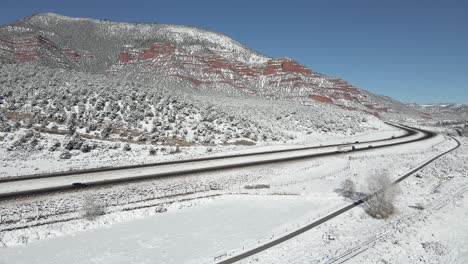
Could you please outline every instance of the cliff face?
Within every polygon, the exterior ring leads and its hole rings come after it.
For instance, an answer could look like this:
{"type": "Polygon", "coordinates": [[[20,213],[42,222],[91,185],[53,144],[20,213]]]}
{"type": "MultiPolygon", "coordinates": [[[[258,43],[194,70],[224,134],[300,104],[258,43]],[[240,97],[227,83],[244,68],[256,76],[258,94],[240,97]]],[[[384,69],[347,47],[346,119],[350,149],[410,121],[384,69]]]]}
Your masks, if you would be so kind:
{"type": "Polygon", "coordinates": [[[196,28],[158,24],[134,24],[65,17],[54,14],[39,14],[0,28],[0,60],[4,63],[36,63],[48,66],[109,75],[125,75],[131,78],[143,78],[157,82],[162,82],[175,88],[182,87],[187,90],[209,92],[215,91],[230,95],[257,96],[264,98],[294,101],[302,103],[319,102],[334,105],[346,110],[356,110],[378,116],[392,116],[408,110],[407,106],[388,98],[375,95],[355,87],[343,80],[326,76],[313,71],[290,58],[270,58],[247,48],[224,35],[196,28]]]}

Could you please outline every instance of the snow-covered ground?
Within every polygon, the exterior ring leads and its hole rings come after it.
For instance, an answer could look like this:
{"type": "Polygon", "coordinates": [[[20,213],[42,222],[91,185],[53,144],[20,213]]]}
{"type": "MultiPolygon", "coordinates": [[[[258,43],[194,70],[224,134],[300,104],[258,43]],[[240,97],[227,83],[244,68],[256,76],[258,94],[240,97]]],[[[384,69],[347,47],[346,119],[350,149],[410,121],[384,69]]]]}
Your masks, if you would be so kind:
{"type": "Polygon", "coordinates": [[[55,263],[59,264],[64,263],[186,263],[198,259],[204,259],[216,252],[235,247],[243,243],[252,242],[266,234],[274,232],[277,228],[297,218],[301,218],[312,208],[317,211],[326,205],[326,201],[318,201],[310,199],[303,199],[297,196],[249,196],[235,195],[212,199],[199,205],[181,209],[176,206],[171,206],[166,213],[147,217],[109,226],[105,228],[84,231],[72,236],[65,236],[32,243],[26,247],[13,247],[2,250],[0,260],[6,263],[55,263]],[[40,253],[54,248],[54,257],[40,253]]]}
{"type": "MultiPolygon", "coordinates": [[[[61,152],[50,152],[45,149],[42,151],[7,151],[9,143],[0,141],[0,177],[6,177],[82,169],[152,163],[165,161],[187,159],[192,158],[258,152],[291,148],[335,144],[359,141],[383,139],[402,135],[404,131],[395,127],[384,125],[378,130],[371,130],[351,136],[324,134],[304,135],[296,140],[287,143],[279,144],[267,144],[265,143],[253,146],[247,146],[231,145],[223,146],[219,145],[215,146],[201,146],[180,147],[180,153],[168,154],[159,153],[156,155],[148,155],[150,145],[130,144],[131,150],[123,152],[120,148],[114,149],[110,147],[116,143],[94,140],[97,144],[107,145],[108,147],[86,153],[82,153],[78,150],[71,151],[72,155],[70,159],[60,159],[61,152]]],[[[42,136],[46,146],[56,142],[62,141],[63,136],[42,133],[42,136]]],[[[12,136],[5,133],[5,136],[12,136]]]]}
{"type": "MultiPolygon", "coordinates": [[[[74,263],[147,263],[156,258],[165,263],[181,263],[192,262],[213,263],[215,258],[222,259],[286,234],[352,201],[341,196],[340,190],[343,180],[350,178],[355,182],[357,191],[367,193],[367,179],[373,175],[385,173],[394,178],[438,154],[454,146],[454,140],[439,136],[430,140],[393,148],[380,149],[336,157],[298,161],[233,170],[227,170],[160,180],[55,194],[46,197],[26,198],[7,203],[0,203],[1,214],[0,243],[4,248],[0,249],[0,263],[62,263],[67,260],[74,263]],[[93,220],[82,219],[80,209],[86,197],[91,197],[105,205],[106,214],[93,220]],[[267,184],[268,189],[246,189],[246,185],[267,184]],[[47,248],[68,248],[45,255],[39,253],[47,248]],[[218,187],[208,191],[205,187],[214,184],[218,187]],[[163,213],[158,213],[162,207],[169,210],[163,213]]],[[[456,234],[465,227],[457,218],[466,216],[466,206],[456,207],[461,188],[467,184],[467,140],[462,140],[463,146],[455,152],[442,158],[400,184],[400,191],[395,203],[398,212],[387,220],[379,220],[369,217],[361,206],[295,238],[244,261],[257,263],[296,263],[329,262],[349,252],[359,252],[363,248],[368,249],[350,260],[356,263],[386,261],[402,263],[404,259],[417,260],[424,250],[424,259],[440,262],[449,256],[461,263],[466,254],[463,247],[466,236],[456,234]],[[447,229],[442,229],[446,220],[454,223],[447,229]],[[450,251],[456,246],[460,253],[450,251]],[[440,209],[440,203],[447,205],[440,209]],[[383,247],[386,253],[380,254],[383,247]],[[414,245],[420,246],[413,250],[414,245]]]]}
{"type": "MultiPolygon", "coordinates": [[[[153,167],[134,168],[116,172],[109,171],[80,174],[79,173],[60,177],[32,179],[21,181],[7,182],[0,185],[0,195],[5,195],[19,193],[47,188],[54,188],[70,186],[75,182],[87,184],[96,183],[107,181],[114,181],[127,178],[141,178],[149,176],[163,176],[169,173],[180,174],[201,169],[220,168],[227,166],[249,164],[256,162],[274,161],[283,159],[308,156],[338,151],[341,147],[331,146],[314,149],[307,149],[290,152],[265,154],[254,156],[236,157],[225,159],[202,161],[196,161],[187,163],[164,165],[153,167]]],[[[423,133],[416,133],[415,135],[372,143],[374,147],[393,143],[410,141],[422,137],[423,133]]],[[[353,146],[357,149],[368,147],[369,143],[354,143],[353,146]]]]}
{"type": "MultiPolygon", "coordinates": [[[[248,259],[243,263],[341,263],[346,261],[353,263],[466,263],[466,245],[468,241],[466,234],[466,220],[467,210],[465,194],[468,190],[467,157],[468,140],[461,138],[463,145],[458,150],[441,158],[411,177],[399,184],[399,193],[395,202],[397,213],[388,219],[382,220],[375,219],[366,214],[363,206],[354,209],[318,227],[280,245],[248,259]]],[[[365,178],[356,179],[358,191],[366,189],[365,178]]],[[[376,164],[376,159],[360,159],[363,164],[376,164]]],[[[365,166],[359,166],[363,174],[369,174],[370,170],[365,173],[365,166]]],[[[398,171],[387,167],[387,173],[398,171]]],[[[399,163],[397,158],[394,163],[399,163]]],[[[378,169],[373,171],[378,174],[378,169]]]]}

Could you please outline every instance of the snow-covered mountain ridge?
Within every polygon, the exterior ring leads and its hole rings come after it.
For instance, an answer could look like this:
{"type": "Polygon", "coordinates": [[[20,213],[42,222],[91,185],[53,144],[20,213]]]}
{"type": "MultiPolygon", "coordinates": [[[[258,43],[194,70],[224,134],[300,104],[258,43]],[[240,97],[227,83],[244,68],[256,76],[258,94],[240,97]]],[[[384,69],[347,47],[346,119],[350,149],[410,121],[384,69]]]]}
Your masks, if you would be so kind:
{"type": "Polygon", "coordinates": [[[468,117],[468,105],[464,104],[443,103],[435,104],[416,104],[408,104],[408,106],[420,112],[428,114],[436,120],[443,122],[444,121],[449,121],[456,122],[467,123],[468,117]]]}
{"type": "Polygon", "coordinates": [[[335,105],[347,110],[355,110],[385,118],[397,118],[402,114],[418,118],[428,118],[427,114],[423,116],[401,103],[390,98],[372,94],[356,87],[343,80],[318,73],[289,58],[271,58],[260,54],[244,46],[222,34],[187,26],[141,23],[125,23],[79,18],[74,18],[49,13],[35,15],[4,26],[0,27],[0,61],[7,63],[19,63],[32,62],[47,66],[110,75],[127,75],[132,77],[149,79],[156,83],[163,83],[174,88],[209,93],[216,91],[225,94],[241,96],[258,96],[262,98],[293,101],[305,104],[315,101],[335,105]]]}

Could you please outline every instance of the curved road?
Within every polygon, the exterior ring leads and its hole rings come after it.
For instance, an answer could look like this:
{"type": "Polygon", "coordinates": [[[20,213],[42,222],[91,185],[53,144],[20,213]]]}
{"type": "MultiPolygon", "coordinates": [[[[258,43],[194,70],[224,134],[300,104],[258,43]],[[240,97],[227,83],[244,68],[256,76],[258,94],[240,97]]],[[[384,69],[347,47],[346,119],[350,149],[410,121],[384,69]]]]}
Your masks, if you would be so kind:
{"type": "Polygon", "coordinates": [[[343,154],[351,150],[351,145],[355,147],[355,151],[363,151],[374,148],[381,148],[410,143],[433,137],[434,133],[428,131],[407,127],[397,126],[407,132],[405,135],[393,138],[362,142],[353,144],[340,144],[318,147],[311,147],[235,155],[162,163],[90,170],[57,174],[49,174],[28,176],[0,181],[0,198],[16,198],[21,196],[69,190],[84,186],[89,187],[129,182],[187,174],[250,166],[310,158],[343,154]],[[348,145],[345,150],[339,150],[348,145]]]}
{"type": "MultiPolygon", "coordinates": [[[[437,159],[447,154],[460,147],[460,142],[456,139],[452,137],[452,139],[456,141],[457,145],[453,148],[442,153],[436,156],[422,164],[418,166],[406,174],[400,177],[394,181],[388,186],[384,189],[382,189],[370,195],[336,211],[314,222],[295,231],[277,239],[253,249],[238,255],[231,257],[220,262],[217,263],[221,264],[227,264],[236,262],[244,259],[268,249],[279,244],[297,236],[311,229],[336,217],[364,203],[368,200],[380,193],[384,191],[392,186],[397,184],[410,176],[421,169],[425,167],[437,159]]],[[[433,132],[425,131],[431,133],[433,132]]]]}
{"type": "MultiPolygon", "coordinates": [[[[218,156],[197,158],[181,160],[162,162],[142,164],[113,167],[105,167],[59,172],[39,174],[18,176],[9,176],[0,178],[0,183],[15,181],[22,181],[28,179],[48,178],[65,176],[70,175],[82,174],[100,172],[119,171],[138,168],[154,167],[168,165],[181,164],[202,161],[208,161],[232,158],[240,157],[244,157],[267,154],[282,153],[306,150],[320,149],[328,147],[337,147],[355,144],[355,142],[348,142],[350,143],[345,143],[308,147],[293,148],[281,150],[263,151],[249,153],[218,156]]],[[[379,140],[362,141],[359,143],[376,143],[390,140],[391,139],[397,139],[406,138],[415,135],[415,131],[404,126],[396,125],[386,122],[386,124],[405,131],[406,132],[402,135],[390,138],[378,139],[379,140]]]]}

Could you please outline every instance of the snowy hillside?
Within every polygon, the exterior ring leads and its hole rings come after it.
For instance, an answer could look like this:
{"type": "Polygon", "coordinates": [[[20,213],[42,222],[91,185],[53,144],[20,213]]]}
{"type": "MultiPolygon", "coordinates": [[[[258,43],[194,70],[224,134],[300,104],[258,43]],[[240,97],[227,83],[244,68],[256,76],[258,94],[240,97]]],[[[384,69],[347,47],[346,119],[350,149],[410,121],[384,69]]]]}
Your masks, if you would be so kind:
{"type": "Polygon", "coordinates": [[[107,151],[120,153],[125,156],[135,151],[160,158],[177,153],[191,153],[201,147],[204,152],[221,147],[309,143],[332,136],[339,137],[392,130],[376,117],[390,117],[402,109],[401,103],[370,94],[339,79],[329,77],[315,72],[289,58],[270,58],[248,49],[225,35],[191,27],[159,24],[126,23],[67,17],[49,13],[31,16],[0,28],[0,107],[2,156],[15,160],[31,159],[48,160],[67,160],[80,155],[100,155],[104,157],[107,151]]]}
{"type": "Polygon", "coordinates": [[[184,89],[191,92],[206,93],[219,92],[230,95],[256,97],[278,100],[298,102],[302,104],[308,104],[314,101],[337,106],[345,110],[358,111],[388,119],[399,119],[403,115],[416,119],[425,118],[419,112],[389,98],[372,94],[358,88],[343,80],[318,73],[289,58],[270,58],[245,47],[225,35],[192,27],[160,24],[136,23],[122,23],[91,19],[73,18],[48,13],[34,15],[11,24],[0,27],[0,61],[8,63],[21,63],[32,62],[47,66],[110,75],[125,75],[129,77],[163,84],[174,89],[184,89]]]}
{"type": "Polygon", "coordinates": [[[206,154],[207,149],[219,146],[237,146],[264,145],[305,142],[310,144],[328,136],[348,136],[391,129],[375,117],[356,112],[343,110],[332,106],[315,103],[305,106],[288,102],[278,102],[261,99],[238,98],[188,93],[167,88],[164,84],[147,83],[137,80],[129,80],[124,76],[109,77],[101,74],[93,74],[27,64],[1,64],[0,103],[0,118],[1,156],[10,161],[29,160],[33,157],[49,160],[69,159],[78,155],[78,159],[101,154],[102,164],[97,164],[92,166],[103,166],[107,161],[103,158],[109,150],[116,155],[132,156],[135,150],[142,155],[163,159],[165,155],[189,152],[201,147],[206,154]]]}

